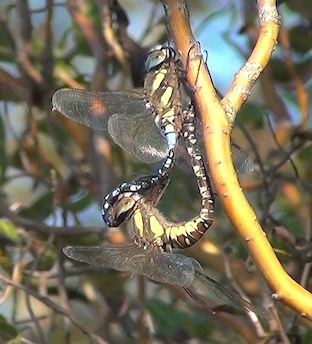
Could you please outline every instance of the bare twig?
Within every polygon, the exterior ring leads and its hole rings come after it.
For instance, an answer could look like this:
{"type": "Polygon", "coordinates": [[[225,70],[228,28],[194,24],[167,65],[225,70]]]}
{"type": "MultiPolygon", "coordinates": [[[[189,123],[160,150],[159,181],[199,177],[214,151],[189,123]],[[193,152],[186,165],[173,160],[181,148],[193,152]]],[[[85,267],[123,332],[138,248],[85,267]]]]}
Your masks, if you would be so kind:
{"type": "Polygon", "coordinates": [[[28,230],[31,230],[43,233],[48,235],[53,232],[57,235],[76,235],[95,234],[100,233],[103,229],[100,227],[87,227],[81,226],[65,227],[67,226],[54,227],[50,226],[27,219],[15,214],[11,211],[9,209],[6,204],[0,201],[0,212],[1,216],[6,217],[10,220],[17,226],[23,227],[28,230]]]}
{"type": "Polygon", "coordinates": [[[69,318],[76,327],[81,330],[81,332],[91,339],[93,339],[96,343],[103,344],[107,344],[104,340],[98,336],[88,331],[86,327],[78,320],[74,316],[71,312],[66,311],[63,307],[54,302],[49,298],[41,295],[33,290],[14,282],[10,279],[0,274],[0,280],[7,284],[12,286],[17,289],[18,289],[35,298],[51,309],[55,312],[69,318]]]}

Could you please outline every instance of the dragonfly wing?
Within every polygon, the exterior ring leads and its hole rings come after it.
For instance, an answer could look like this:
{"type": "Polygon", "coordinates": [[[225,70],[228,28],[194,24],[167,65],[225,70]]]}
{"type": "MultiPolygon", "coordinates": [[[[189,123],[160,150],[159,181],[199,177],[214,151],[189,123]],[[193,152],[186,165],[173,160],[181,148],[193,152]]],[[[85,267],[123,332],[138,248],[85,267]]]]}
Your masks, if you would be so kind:
{"type": "Polygon", "coordinates": [[[246,151],[236,144],[232,142],[231,143],[231,148],[233,160],[233,162],[236,172],[238,175],[242,175],[250,173],[254,170],[254,165],[253,161],[246,151]]]}
{"type": "Polygon", "coordinates": [[[121,113],[131,117],[146,111],[145,101],[141,93],[129,91],[95,92],[77,89],[60,89],[55,92],[52,99],[53,110],[56,110],[66,117],[96,130],[107,130],[107,123],[110,116],[117,113],[121,113]]]}
{"type": "MultiPolygon", "coordinates": [[[[245,151],[239,146],[234,143],[231,143],[232,160],[237,174],[242,175],[250,173],[254,170],[254,165],[252,160],[246,151],[245,151]]],[[[202,125],[201,121],[197,118],[196,119],[196,131],[198,134],[198,141],[201,147],[201,152],[205,152],[204,145],[203,133],[202,129],[202,125]]]]}
{"type": "Polygon", "coordinates": [[[108,130],[115,143],[131,154],[135,156],[140,160],[149,163],[153,163],[161,160],[166,157],[168,150],[168,143],[166,139],[154,122],[154,116],[144,113],[140,113],[142,114],[132,117],[117,114],[110,117],[108,124],[108,130]]]}
{"type": "MultiPolygon", "coordinates": [[[[233,163],[237,174],[242,175],[250,173],[254,170],[254,164],[251,158],[246,151],[244,151],[241,147],[234,143],[231,143],[231,148],[233,163]]],[[[177,151],[177,165],[183,170],[189,173],[193,173],[190,166],[190,159],[185,146],[184,140],[180,140],[179,145],[177,151]]],[[[198,141],[198,146],[200,151],[203,156],[205,156],[205,152],[201,121],[197,117],[196,122],[196,133],[198,141]]]]}
{"type": "Polygon", "coordinates": [[[112,245],[90,246],[68,246],[63,249],[64,254],[68,257],[77,261],[87,263],[93,266],[114,269],[120,271],[131,271],[128,267],[129,260],[133,259],[139,256],[138,247],[134,244],[129,244],[127,245],[112,245]]]}
{"type": "Polygon", "coordinates": [[[153,263],[149,267],[148,273],[144,275],[152,279],[164,283],[186,287],[192,284],[195,278],[195,270],[193,264],[192,259],[188,257],[183,255],[170,253],[165,253],[163,252],[158,254],[153,257],[153,263]]]}
{"type": "Polygon", "coordinates": [[[215,314],[215,311],[211,308],[208,305],[204,300],[193,288],[189,287],[187,288],[185,287],[183,288],[191,298],[200,304],[205,308],[211,312],[213,314],[215,314]]]}
{"type": "Polygon", "coordinates": [[[232,290],[222,285],[206,275],[202,271],[195,270],[195,275],[197,279],[201,281],[204,286],[210,290],[220,299],[228,303],[229,303],[238,308],[243,309],[248,312],[256,312],[255,307],[248,301],[243,299],[239,294],[232,290]]]}
{"type": "Polygon", "coordinates": [[[63,249],[64,254],[68,257],[77,261],[87,263],[94,266],[114,269],[118,271],[125,271],[142,275],[158,282],[188,287],[194,281],[195,275],[195,271],[192,260],[186,256],[159,252],[152,248],[146,249],[139,247],[134,244],[127,244],[125,245],[82,246],[68,246],[63,249]]]}
{"type": "Polygon", "coordinates": [[[142,95],[138,92],[128,91],[94,92],[76,89],[60,89],[54,93],[52,100],[53,109],[58,111],[66,117],[96,130],[108,130],[115,143],[128,152],[144,162],[151,163],[156,162],[165,158],[168,150],[168,146],[166,138],[162,134],[160,129],[156,126],[152,112],[146,107],[146,103],[142,95]]]}

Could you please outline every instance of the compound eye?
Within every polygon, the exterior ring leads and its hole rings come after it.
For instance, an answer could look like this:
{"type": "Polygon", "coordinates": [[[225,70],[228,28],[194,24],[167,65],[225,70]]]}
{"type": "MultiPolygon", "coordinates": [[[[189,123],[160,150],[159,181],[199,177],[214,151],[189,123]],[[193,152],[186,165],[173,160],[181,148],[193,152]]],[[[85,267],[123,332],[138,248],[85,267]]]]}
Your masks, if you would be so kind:
{"type": "Polygon", "coordinates": [[[146,71],[149,72],[153,69],[158,68],[168,57],[166,51],[166,49],[160,48],[162,49],[155,50],[150,52],[146,59],[145,64],[146,71]]]}
{"type": "Polygon", "coordinates": [[[115,202],[105,209],[103,209],[103,213],[102,216],[104,221],[108,227],[117,227],[130,218],[135,210],[137,205],[137,202],[130,197],[123,197],[115,202]]]}
{"type": "Polygon", "coordinates": [[[127,214],[132,211],[133,208],[135,207],[136,203],[131,197],[128,197],[121,199],[116,206],[115,217],[118,218],[123,217],[125,213],[126,214],[127,214]]]}

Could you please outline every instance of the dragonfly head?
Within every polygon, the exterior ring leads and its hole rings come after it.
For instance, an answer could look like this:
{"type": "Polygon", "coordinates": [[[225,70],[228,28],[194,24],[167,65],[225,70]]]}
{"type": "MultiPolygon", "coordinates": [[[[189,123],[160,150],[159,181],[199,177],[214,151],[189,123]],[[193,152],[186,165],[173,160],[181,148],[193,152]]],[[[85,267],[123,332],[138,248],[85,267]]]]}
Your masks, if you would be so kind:
{"type": "Polygon", "coordinates": [[[125,221],[129,220],[133,214],[137,207],[139,199],[135,200],[133,197],[134,195],[127,196],[124,194],[120,194],[120,196],[115,202],[111,203],[105,202],[103,206],[103,214],[102,214],[104,222],[106,223],[108,227],[117,227],[125,221]]]}
{"type": "Polygon", "coordinates": [[[172,47],[164,46],[158,46],[160,45],[153,47],[150,51],[146,59],[145,64],[146,71],[149,72],[154,69],[159,67],[160,65],[166,61],[171,60],[175,60],[175,56],[176,56],[174,49],[172,47]]]}
{"type": "Polygon", "coordinates": [[[104,202],[102,210],[102,216],[104,221],[108,227],[116,227],[127,221],[131,218],[135,211],[142,203],[151,205],[152,206],[156,205],[160,199],[169,183],[169,179],[165,176],[161,177],[153,177],[150,176],[146,177],[142,177],[131,183],[125,183],[121,184],[117,187],[104,198],[104,202]]]}

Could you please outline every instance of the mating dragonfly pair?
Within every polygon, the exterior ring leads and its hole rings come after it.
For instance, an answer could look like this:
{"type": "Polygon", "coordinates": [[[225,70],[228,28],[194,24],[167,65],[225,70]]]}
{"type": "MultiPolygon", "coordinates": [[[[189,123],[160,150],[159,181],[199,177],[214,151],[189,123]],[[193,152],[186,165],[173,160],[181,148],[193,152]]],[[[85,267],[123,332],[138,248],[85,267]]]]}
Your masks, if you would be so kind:
{"type": "MultiPolygon", "coordinates": [[[[197,301],[205,305],[204,301],[193,291],[191,286],[196,278],[223,299],[249,311],[253,311],[253,306],[225,287],[221,285],[204,274],[200,265],[196,260],[179,254],[172,253],[172,248],[184,248],[192,245],[199,240],[213,222],[214,202],[208,174],[201,155],[201,148],[197,141],[199,122],[195,117],[191,102],[186,94],[181,76],[181,70],[174,50],[169,46],[151,51],[146,60],[146,76],[143,93],[130,91],[94,92],[71,89],[59,89],[52,97],[53,108],[67,117],[92,128],[106,130],[118,145],[141,160],[150,163],[166,159],[156,175],[142,178],[130,183],[121,184],[105,197],[102,216],[108,227],[115,227],[128,220],[133,242],[125,245],[86,247],[66,247],[63,252],[70,258],[96,266],[137,273],[157,281],[181,286],[197,301]],[[179,151],[186,152],[192,165],[201,197],[201,210],[196,217],[186,222],[174,223],[164,218],[156,207],[169,183],[169,174],[174,165],[179,151]]],[[[233,146],[239,161],[238,169],[244,173],[251,172],[253,163],[245,152],[237,146],[233,146]]]]}

